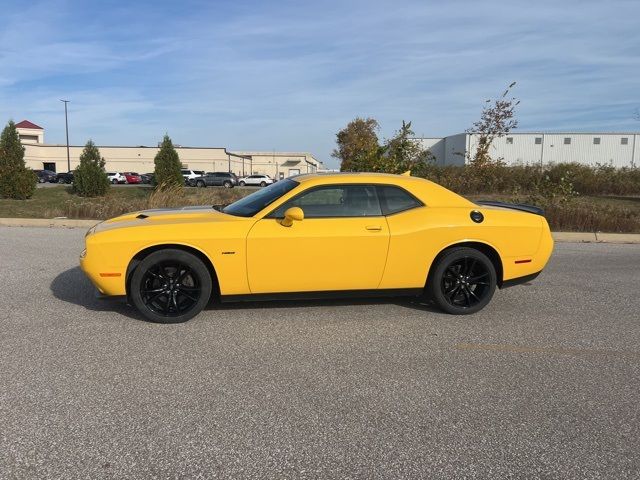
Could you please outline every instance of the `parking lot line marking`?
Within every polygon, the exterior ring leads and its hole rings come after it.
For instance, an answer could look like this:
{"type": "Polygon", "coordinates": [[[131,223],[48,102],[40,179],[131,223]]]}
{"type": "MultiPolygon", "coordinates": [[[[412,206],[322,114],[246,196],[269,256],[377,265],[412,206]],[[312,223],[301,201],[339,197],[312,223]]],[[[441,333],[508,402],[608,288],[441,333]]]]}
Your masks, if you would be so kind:
{"type": "Polygon", "coordinates": [[[470,351],[489,351],[513,353],[533,353],[544,354],[567,355],[598,355],[621,356],[640,357],[640,352],[630,351],[607,350],[580,348],[544,347],[532,347],[503,344],[483,344],[461,343],[455,345],[455,349],[470,351]]]}

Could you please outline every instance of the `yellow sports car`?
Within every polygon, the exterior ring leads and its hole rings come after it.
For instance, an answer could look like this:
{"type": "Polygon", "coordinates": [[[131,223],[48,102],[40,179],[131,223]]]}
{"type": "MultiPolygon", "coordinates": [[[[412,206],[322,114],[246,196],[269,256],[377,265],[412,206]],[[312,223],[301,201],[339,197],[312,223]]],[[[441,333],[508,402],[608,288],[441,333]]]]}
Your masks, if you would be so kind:
{"type": "Polygon", "coordinates": [[[554,244],[543,212],[535,207],[494,202],[474,203],[428,180],[404,175],[342,173],[299,175],[270,185],[224,208],[192,207],[135,212],[102,222],[89,230],[80,262],[84,272],[104,296],[126,296],[148,320],[166,323],[184,322],[198,314],[212,298],[223,301],[360,296],[413,296],[427,299],[450,314],[467,314],[479,311],[491,300],[495,290],[535,279],[548,261],[554,244]]]}

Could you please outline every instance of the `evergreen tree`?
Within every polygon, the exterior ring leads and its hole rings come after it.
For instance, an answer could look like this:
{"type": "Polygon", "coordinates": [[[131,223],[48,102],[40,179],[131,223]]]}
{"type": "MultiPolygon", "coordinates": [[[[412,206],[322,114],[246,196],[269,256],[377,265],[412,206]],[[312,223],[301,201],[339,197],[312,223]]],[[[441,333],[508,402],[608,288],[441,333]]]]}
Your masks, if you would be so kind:
{"type": "Polygon", "coordinates": [[[26,168],[24,160],[24,149],[21,144],[15,125],[14,121],[9,121],[7,125],[0,136],[0,196],[5,198],[20,199],[26,199],[31,197],[35,191],[37,181],[37,177],[31,169],[26,168]]]}
{"type": "Polygon", "coordinates": [[[169,188],[184,185],[184,180],[181,171],[181,163],[177,152],[175,149],[169,136],[166,133],[161,144],[160,149],[154,159],[155,167],[154,174],[155,182],[158,188],[169,188]]]}
{"type": "Polygon", "coordinates": [[[74,176],[74,189],[80,196],[92,197],[105,195],[110,185],[106,172],[104,171],[105,161],[101,156],[99,150],[95,145],[93,141],[89,140],[86,144],[80,158],[80,165],[75,169],[74,176]]]}

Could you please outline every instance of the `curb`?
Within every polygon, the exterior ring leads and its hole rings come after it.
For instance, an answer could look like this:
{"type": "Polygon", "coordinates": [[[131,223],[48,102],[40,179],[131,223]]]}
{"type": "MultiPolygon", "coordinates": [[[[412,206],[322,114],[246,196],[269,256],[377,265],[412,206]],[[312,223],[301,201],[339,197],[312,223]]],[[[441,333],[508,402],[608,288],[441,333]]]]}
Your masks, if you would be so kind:
{"type": "MultiPolygon", "coordinates": [[[[640,234],[607,233],[575,232],[551,232],[555,242],[562,243],[602,243],[625,244],[640,244],[640,234]]],[[[59,218],[49,219],[22,218],[0,218],[0,226],[22,227],[63,228],[90,228],[100,221],[98,220],[86,220],[59,218]]]]}
{"type": "Polygon", "coordinates": [[[640,244],[640,234],[610,233],[605,233],[597,232],[593,233],[589,232],[551,232],[555,242],[562,243],[601,243],[624,244],[640,244]]]}
{"type": "Polygon", "coordinates": [[[47,219],[25,218],[0,218],[0,226],[21,227],[32,227],[55,228],[90,228],[100,221],[98,220],[85,220],[61,218],[47,219]]]}

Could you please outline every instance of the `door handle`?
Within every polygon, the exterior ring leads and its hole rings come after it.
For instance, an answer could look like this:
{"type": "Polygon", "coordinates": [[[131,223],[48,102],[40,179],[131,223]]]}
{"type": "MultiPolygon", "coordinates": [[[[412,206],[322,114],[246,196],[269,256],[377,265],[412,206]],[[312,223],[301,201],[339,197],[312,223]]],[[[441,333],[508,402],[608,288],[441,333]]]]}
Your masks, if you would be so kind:
{"type": "Polygon", "coordinates": [[[372,225],[368,226],[365,226],[366,230],[371,231],[381,231],[382,229],[382,227],[378,225],[372,225]]]}

